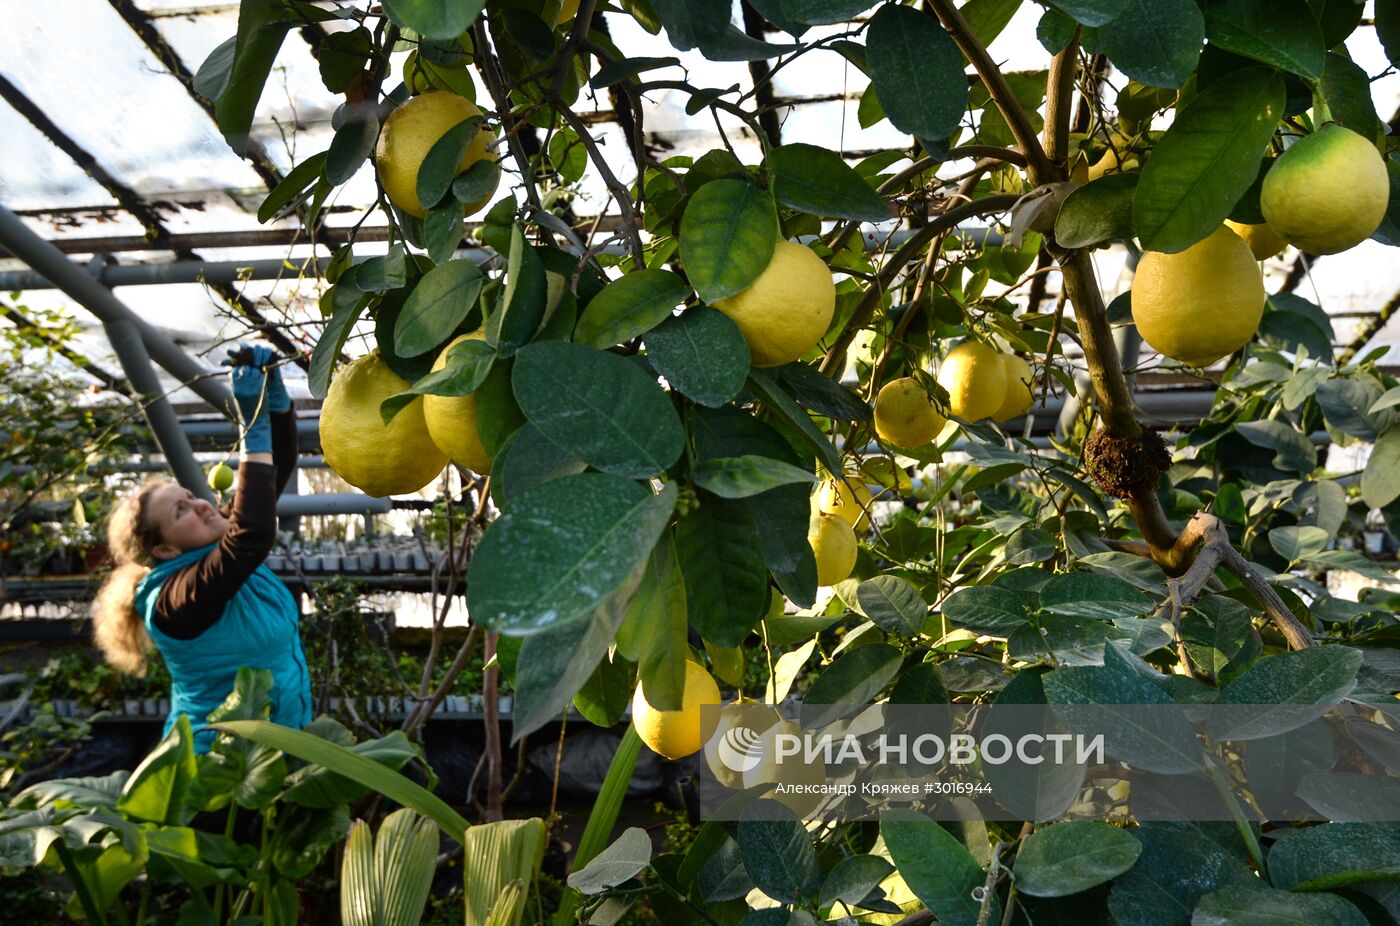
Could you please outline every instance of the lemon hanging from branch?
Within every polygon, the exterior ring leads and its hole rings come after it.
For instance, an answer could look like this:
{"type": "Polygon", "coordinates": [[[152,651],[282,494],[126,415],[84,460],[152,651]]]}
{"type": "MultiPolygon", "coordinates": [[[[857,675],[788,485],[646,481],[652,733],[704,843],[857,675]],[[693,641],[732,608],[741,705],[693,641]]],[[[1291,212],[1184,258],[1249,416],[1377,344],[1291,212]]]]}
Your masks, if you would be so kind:
{"type": "MultiPolygon", "coordinates": [[[[454,127],[468,119],[482,116],[481,111],[470,101],[452,92],[435,90],[414,97],[393,111],[385,121],[376,144],[375,162],[379,180],[391,202],[404,212],[422,219],[427,214],[418,197],[417,186],[419,170],[435,144],[454,127]]],[[[458,165],[457,174],[463,173],[476,162],[493,158],[490,145],[495,135],[488,129],[479,125],[458,165]]],[[[486,196],[465,206],[465,214],[470,215],[482,208],[494,193],[494,185],[486,196]]]]}

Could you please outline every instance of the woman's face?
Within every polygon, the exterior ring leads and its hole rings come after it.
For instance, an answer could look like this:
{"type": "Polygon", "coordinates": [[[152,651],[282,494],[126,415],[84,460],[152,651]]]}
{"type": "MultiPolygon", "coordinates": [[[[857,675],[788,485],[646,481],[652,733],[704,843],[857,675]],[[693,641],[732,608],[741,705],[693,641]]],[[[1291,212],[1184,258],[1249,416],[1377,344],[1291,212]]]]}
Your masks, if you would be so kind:
{"type": "Polygon", "coordinates": [[[216,542],[225,534],[230,523],[211,502],[201,498],[177,484],[171,483],[155,490],[147,502],[146,513],[152,524],[158,528],[162,541],[151,552],[157,559],[170,559],[186,551],[216,542]]]}

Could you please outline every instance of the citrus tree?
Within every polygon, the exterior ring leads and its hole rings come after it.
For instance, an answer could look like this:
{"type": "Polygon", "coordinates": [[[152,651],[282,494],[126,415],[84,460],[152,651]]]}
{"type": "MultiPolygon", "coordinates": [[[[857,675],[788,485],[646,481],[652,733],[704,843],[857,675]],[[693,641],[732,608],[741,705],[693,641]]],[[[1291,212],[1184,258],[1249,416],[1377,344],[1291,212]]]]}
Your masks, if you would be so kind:
{"type": "MultiPolygon", "coordinates": [[[[1394,704],[1394,576],[1340,541],[1400,519],[1400,391],[1372,354],[1334,353],[1329,317],[1292,288],[1266,291],[1258,264],[1291,246],[1312,261],[1370,240],[1400,244],[1390,138],[1344,41],[1360,29],[1400,56],[1400,3],[1378,0],[1372,22],[1355,0],[1068,0],[1037,4],[1040,69],[1008,73],[986,51],[1022,0],[750,0],[739,28],[731,4],[711,1],[386,0],[366,11],[281,0],[244,0],[237,30],[199,73],[230,143],[239,148],[284,35],[310,28],[327,92],[343,97],[331,146],[297,165],[261,209],[315,226],[332,191],[372,160],[391,237],[385,253],[362,260],[348,243],[328,268],[323,332],[309,360],[327,463],[370,495],[415,492],[452,464],[479,478],[465,593],[474,626],[487,629],[514,684],[517,739],[574,704],[595,723],[615,724],[631,702],[637,736],[672,758],[701,748],[698,710],[760,662],[764,700],[1053,703],[1084,678],[1102,701],[1352,704],[1394,704]],[[866,74],[860,124],[888,121],[907,143],[854,160],[819,144],[781,143],[772,75],[808,55],[866,74]],[[1162,435],[1141,421],[1116,337],[1130,333],[1187,373],[1223,365],[1213,409],[1197,427],[1162,435]],[[646,141],[647,101],[665,90],[719,126],[721,148],[663,160],[646,141]],[[611,38],[622,16],[692,56],[749,64],[752,88],[696,86],[676,57],[635,57],[611,38]],[[1054,394],[1085,401],[1050,447],[1002,428],[1054,394]],[[1107,301],[1094,274],[1094,251],[1126,247],[1138,270],[1131,292],[1107,301]],[[1311,436],[1322,431],[1333,445],[1374,444],[1360,473],[1330,473],[1311,436]],[[584,114],[606,94],[628,147],[605,152],[584,114]],[[1358,603],[1328,594],[1325,573],[1352,569],[1374,585],[1358,603]],[[611,194],[607,216],[577,216],[572,191],[595,180],[611,194]],[[729,135],[757,144],[758,157],[743,157],[729,135]]],[[[877,922],[1165,922],[1358,923],[1400,911],[1386,880],[1400,865],[1400,831],[1379,823],[1326,823],[1288,835],[1238,816],[1232,825],[937,824],[926,818],[810,828],[793,819],[707,826],[686,854],[652,857],[649,841],[629,833],[605,851],[591,838],[561,917],[583,908],[607,922],[639,897],[682,922],[774,924],[843,916],[877,922]]],[[[1381,774],[1365,788],[1309,804],[1327,819],[1354,819],[1386,792],[1381,774]]],[[[1329,766],[1331,754],[1299,749],[1298,776],[1329,766]]],[[[623,783],[637,746],[619,751],[623,783]]]]}

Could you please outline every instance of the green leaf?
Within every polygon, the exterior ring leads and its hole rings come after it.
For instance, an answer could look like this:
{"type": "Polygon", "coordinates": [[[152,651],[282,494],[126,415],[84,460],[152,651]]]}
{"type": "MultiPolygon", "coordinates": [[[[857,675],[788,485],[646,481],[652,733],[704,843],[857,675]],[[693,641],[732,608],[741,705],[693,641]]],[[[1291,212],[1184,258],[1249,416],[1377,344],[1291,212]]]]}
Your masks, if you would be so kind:
{"type": "Polygon", "coordinates": [[[194,816],[195,808],[187,804],[186,797],[198,772],[193,748],[194,739],[188,715],[180,714],[174,727],[132,772],[121,792],[115,808],[127,817],[159,824],[184,824],[194,816]]]}
{"type": "Polygon", "coordinates": [[[1317,401],[1329,426],[1349,436],[1366,441],[1377,441],[1383,428],[1393,420],[1393,416],[1374,416],[1368,411],[1381,394],[1379,389],[1370,383],[1353,379],[1337,379],[1324,382],[1317,388],[1317,401]]]}
{"type": "Polygon", "coordinates": [[[1076,21],[1086,26],[1093,27],[1105,25],[1119,16],[1126,7],[1124,0],[1057,0],[1055,5],[1071,16],[1076,21]]]}
{"type": "Polygon", "coordinates": [[[1400,0],[1376,0],[1374,10],[1375,32],[1393,66],[1400,61],[1400,0]]]}
{"type": "Polygon", "coordinates": [[[1091,888],[1117,877],[1132,868],[1141,853],[1141,844],[1126,830],[1100,822],[1080,820],[1060,823],[1035,831],[1022,844],[1016,858],[1014,869],[1015,882],[1021,892],[1038,897],[1062,897],[1091,888]]]}
{"type": "Polygon", "coordinates": [[[577,343],[599,348],[607,348],[646,333],[671,317],[673,310],[689,296],[690,288],[678,275],[666,270],[641,269],[627,274],[609,284],[591,300],[578,321],[573,340],[577,343]]]}
{"type": "Polygon", "coordinates": [[[1295,526],[1291,525],[1271,529],[1268,534],[1269,543],[1277,553],[1292,563],[1325,550],[1331,538],[1326,530],[1315,526],[1295,526]]]}
{"type": "Polygon", "coordinates": [[[776,381],[774,374],[770,369],[751,369],[747,382],[753,392],[777,414],[795,427],[808,447],[827,470],[834,473],[842,471],[839,455],[831,442],[812,421],[810,417],[776,381]]]}
{"type": "MultiPolygon", "coordinates": [[[[419,167],[416,179],[416,194],[422,209],[429,210],[437,206],[453,187],[461,162],[478,131],[484,117],[475,115],[463,120],[450,128],[432,145],[419,167]]],[[[467,202],[475,202],[478,197],[467,202]]]]}
{"type": "Polygon", "coordinates": [[[903,652],[885,643],[872,643],[843,652],[819,675],[804,697],[801,717],[804,728],[814,730],[826,725],[843,714],[850,704],[867,704],[895,678],[903,661],[903,652]]]}
{"type": "Polygon", "coordinates": [[[772,200],[768,193],[745,181],[720,179],[706,184],[693,194],[682,218],[680,233],[681,256],[690,282],[702,299],[712,302],[737,294],[750,286],[768,266],[776,246],[778,228],[772,200]]]}
{"type": "Polygon", "coordinates": [[[1375,139],[1380,132],[1381,126],[1370,91],[1370,79],[1365,71],[1345,56],[1337,53],[1328,53],[1320,88],[1335,121],[1368,139],[1375,139]]]}
{"type": "Polygon", "coordinates": [[[643,828],[630,826],[611,844],[586,865],[570,874],[567,879],[568,885],[584,894],[598,894],[609,888],[620,885],[636,876],[650,863],[652,856],[651,838],[643,828]]]}
{"type": "Polygon", "coordinates": [[[433,820],[449,838],[460,840],[470,825],[464,818],[434,794],[402,775],[348,749],[310,734],[265,721],[244,720],[221,722],[212,726],[218,729],[323,766],[433,820]]]}
{"type": "Polygon", "coordinates": [[[197,84],[211,89],[218,87],[214,110],[216,123],[235,153],[241,156],[246,153],[255,110],[287,32],[297,24],[282,0],[247,0],[239,5],[237,34],[230,54],[225,45],[218,46],[200,69],[202,79],[197,84]],[[219,80],[226,61],[227,76],[219,80]]]}
{"type": "Polygon", "coordinates": [[[645,340],[648,357],[662,376],[681,393],[699,404],[713,408],[723,406],[735,397],[743,387],[750,367],[750,356],[748,347],[737,325],[725,314],[708,306],[696,305],[677,316],[668,318],[649,331],[645,340]]]}
{"type": "Polygon", "coordinates": [[[1316,448],[1306,436],[1284,422],[1276,420],[1238,422],[1235,427],[1237,432],[1252,444],[1274,450],[1273,466],[1292,471],[1305,475],[1311,473],[1317,466],[1316,448]]]}
{"type": "Polygon", "coordinates": [[[650,555],[648,567],[618,631],[616,641],[618,651],[626,658],[638,663],[638,679],[645,687],[648,702],[658,710],[677,710],[681,708],[685,674],[684,662],[674,657],[687,646],[687,610],[684,579],[675,557],[675,546],[670,532],[663,532],[650,555]]]}
{"type": "Polygon", "coordinates": [[[1369,507],[1383,508],[1400,496],[1400,425],[1394,425],[1379,436],[1361,478],[1361,497],[1369,507]]]}
{"type": "Polygon", "coordinates": [[[430,260],[437,266],[449,261],[463,239],[463,221],[465,217],[464,205],[454,199],[446,201],[428,211],[423,222],[425,245],[430,260]]]}
{"type": "Polygon", "coordinates": [[[646,71],[672,66],[679,66],[680,60],[675,57],[628,57],[609,62],[598,69],[590,79],[589,86],[595,89],[601,89],[631,78],[646,71]]]}
{"type": "MultiPolygon", "coordinates": [[[[451,183],[451,189],[454,200],[465,206],[478,203],[490,197],[498,187],[501,175],[500,167],[494,160],[483,159],[474,162],[463,172],[455,176],[451,183]]],[[[420,183],[422,175],[420,170],[420,183]]]]}
{"type": "Polygon", "coordinates": [[[473,339],[457,344],[449,349],[445,366],[439,371],[431,373],[419,380],[409,389],[389,397],[381,402],[380,411],[382,420],[387,423],[419,395],[465,396],[475,392],[485,380],[496,358],[494,350],[483,340],[473,339]]]}
{"type": "Polygon", "coordinates": [[[1132,869],[1117,878],[1109,893],[1108,905],[1115,922],[1129,926],[1190,926],[1192,913],[1200,897],[1223,886],[1255,877],[1239,856],[1233,855],[1211,840],[1174,824],[1150,822],[1138,826],[1132,833],[1142,845],[1141,853],[1132,869]]]}
{"type": "Polygon", "coordinates": [[[526,419],[515,400],[511,382],[512,361],[501,360],[493,364],[485,380],[474,394],[477,430],[486,453],[494,459],[511,435],[526,423],[526,419]]]}
{"type": "Polygon", "coordinates": [[[267,196],[258,210],[257,216],[260,223],[266,223],[279,215],[288,206],[303,201],[311,186],[321,178],[326,161],[327,153],[322,152],[309,157],[290,171],[267,196]]]}
{"type": "Polygon", "coordinates": [[[1040,606],[1053,614],[1107,620],[1118,618],[1142,616],[1152,610],[1153,604],[1136,586],[1123,580],[1093,573],[1078,572],[1055,576],[1040,591],[1040,606]]]}
{"type": "MultiPolygon", "coordinates": [[[[323,765],[311,765],[299,769],[287,779],[287,789],[281,797],[287,802],[313,808],[327,809],[357,801],[372,789],[350,776],[345,776],[323,765]]],[[[387,768],[398,771],[413,758],[421,758],[421,750],[399,730],[395,730],[385,736],[345,746],[351,753],[370,759],[387,768]]]]}
{"type": "Polygon", "coordinates": [[[374,108],[367,106],[352,108],[347,118],[336,131],[326,153],[325,179],[333,185],[342,184],[354,176],[373,152],[379,130],[378,118],[374,108]]]}
{"type": "Polygon", "coordinates": [[[1325,890],[1371,880],[1393,880],[1400,875],[1400,830],[1392,822],[1335,822],[1286,832],[1270,851],[1268,858],[1269,878],[1276,887],[1288,890],[1325,890]]]}
{"type": "Polygon", "coordinates": [[[817,857],[806,829],[783,805],[777,804],[770,809],[780,819],[743,819],[738,822],[735,836],[744,865],[756,886],[770,897],[783,903],[796,904],[812,900],[816,896],[820,881],[820,871],[817,857]]]}
{"type": "Polygon", "coordinates": [[[1251,68],[1209,86],[1181,110],[1165,135],[1157,143],[1143,171],[1134,199],[1134,224],[1145,249],[1178,252],[1211,234],[1224,220],[1256,176],[1266,146],[1284,109],[1285,93],[1282,76],[1267,69],[1251,68]]]}
{"type": "Polygon", "coordinates": [[[870,404],[832,377],[823,374],[810,364],[794,362],[776,368],[779,384],[801,405],[821,415],[841,421],[870,421],[873,417],[873,410],[870,404]]]}
{"type": "Polygon", "coordinates": [[[1046,615],[1034,624],[1027,624],[1018,628],[1008,637],[1007,650],[1014,659],[1063,666],[1095,666],[1103,661],[1105,648],[1110,642],[1119,641],[1128,642],[1129,634],[1114,625],[1095,618],[1075,616],[1046,615]]]}
{"type": "Polygon", "coordinates": [[[889,875],[895,872],[894,866],[882,857],[874,855],[851,855],[841,860],[828,872],[822,884],[819,906],[825,908],[833,907],[838,901],[850,906],[856,905],[867,897],[889,875]]]}
{"type": "Polygon", "coordinates": [[[1205,35],[1204,16],[1192,0],[1122,0],[1122,13],[1098,29],[1099,47],[1127,76],[1149,86],[1167,88],[1179,88],[1195,69],[1205,35]]]}
{"type": "Polygon", "coordinates": [[[471,560],[467,597],[473,618],[491,629],[514,635],[531,634],[554,624],[581,618],[594,610],[644,563],[671,513],[675,496],[673,485],[658,496],[639,483],[618,476],[582,472],[524,488],[511,501],[510,507],[486,530],[471,560]]]}
{"type": "Polygon", "coordinates": [[[502,357],[510,357],[531,340],[543,321],[548,300],[548,282],[545,269],[539,256],[526,240],[519,225],[513,225],[506,274],[506,286],[496,311],[486,322],[486,338],[502,357]]]}
{"type": "Polygon", "coordinates": [[[857,221],[881,221],[890,218],[890,208],[871,186],[834,151],[814,145],[798,143],[780,146],[769,153],[767,164],[773,176],[773,193],[778,202],[797,210],[819,216],[857,221]]]}
{"type": "Polygon", "coordinates": [[[1055,239],[1061,246],[1073,248],[1090,247],[1112,241],[1129,239],[1133,236],[1133,204],[1140,177],[1138,172],[1105,175],[1071,192],[1062,205],[1055,222],[1055,239]]]}
{"type": "Polygon", "coordinates": [[[1396,574],[1354,550],[1326,550],[1309,556],[1306,562],[1332,569],[1344,569],[1359,573],[1377,583],[1390,584],[1400,581],[1396,574]]]}
{"type": "Polygon", "coordinates": [[[856,600],[862,612],[885,632],[897,633],[912,636],[922,628],[929,611],[928,605],[915,587],[909,582],[895,575],[880,575],[861,582],[856,589],[856,600]]]}
{"type": "Polygon", "coordinates": [[[1271,0],[1266,4],[1251,0],[1210,0],[1206,5],[1206,37],[1215,45],[1314,81],[1323,75],[1326,49],[1318,22],[1305,0],[1271,0]]]}
{"type": "Polygon", "coordinates": [[[477,265],[469,260],[451,260],[432,269],[421,278],[406,301],[395,326],[394,343],[399,354],[409,357],[421,355],[442,344],[463,322],[480,295],[485,279],[477,265]]]}
{"type": "Polygon", "coordinates": [[[1153,713],[1149,722],[1147,712],[1133,709],[1136,705],[1175,704],[1174,700],[1164,689],[1154,668],[1143,671],[1141,660],[1132,661],[1111,644],[1105,646],[1103,666],[1073,666],[1054,670],[1042,676],[1046,699],[1057,708],[1055,713],[1070,729],[1090,735],[1105,733],[1106,753],[1143,770],[1172,774],[1198,771],[1205,760],[1193,730],[1182,715],[1153,713]]]}
{"type": "Polygon", "coordinates": [[[558,718],[560,713],[586,684],[606,654],[625,615],[628,602],[635,592],[645,569],[644,562],[602,599],[592,613],[583,618],[556,622],[522,641],[515,677],[515,697],[512,742],[516,742],[545,723],[558,718]]]}
{"type": "Polygon", "coordinates": [[[587,467],[584,462],[573,457],[550,441],[531,424],[526,422],[511,434],[493,460],[493,483],[491,493],[496,504],[503,510],[509,505],[515,494],[525,487],[585,471],[587,467]]]}
{"type": "Polygon", "coordinates": [[[1240,881],[1203,896],[1191,920],[1193,926],[1293,926],[1305,922],[1310,926],[1367,926],[1368,921],[1356,907],[1341,897],[1333,894],[1304,894],[1267,887],[1256,880],[1240,881]]]}
{"type": "Polygon", "coordinates": [[[1274,736],[1304,725],[1321,716],[1338,703],[1355,687],[1357,675],[1362,663],[1362,652],[1345,646],[1322,645],[1298,651],[1283,653],[1260,660],[1247,671],[1222,689],[1216,701],[1217,705],[1241,705],[1240,709],[1231,711],[1216,710],[1209,725],[1212,737],[1222,740],[1248,740],[1274,736]]]}
{"type": "Polygon", "coordinates": [[[1028,621],[1028,609],[1035,606],[1035,597],[1011,590],[993,586],[966,586],[957,590],[943,602],[941,610],[945,617],[955,624],[979,634],[1006,637],[1028,621]]]}
{"type": "Polygon", "coordinates": [[[585,719],[596,726],[610,728],[621,721],[632,698],[634,683],[631,664],[624,659],[605,654],[583,686],[573,695],[573,705],[585,719]]]}
{"type": "Polygon", "coordinates": [[[527,417],[548,439],[576,457],[605,472],[642,478],[661,474],[679,458],[686,441],[682,425],[665,391],[634,362],[618,355],[567,342],[547,341],[531,344],[519,351],[512,376],[516,398],[527,417]]]}
{"type": "MultiPolygon", "coordinates": [[[[880,833],[884,838],[892,860],[910,889],[933,912],[938,923],[947,926],[977,926],[981,905],[973,896],[974,890],[983,886],[987,876],[968,850],[947,830],[933,821],[911,811],[904,811],[896,815],[887,813],[880,821],[880,833]]],[[[1000,902],[994,894],[990,899],[990,922],[1000,922],[1000,902]]]]}
{"type": "Polygon", "coordinates": [[[401,288],[405,284],[407,271],[404,246],[398,242],[388,248],[385,255],[370,258],[356,265],[354,281],[356,287],[365,292],[384,292],[401,288]]]}
{"type": "Polygon", "coordinates": [[[696,485],[724,498],[732,499],[749,497],[779,486],[797,483],[809,484],[816,480],[812,471],[775,459],[754,454],[737,457],[711,458],[699,462],[692,468],[691,475],[696,485]]]}
{"type": "Polygon", "coordinates": [[[1004,30],[1021,6],[1021,0],[969,0],[961,8],[962,15],[973,35],[984,47],[995,39],[1004,30]]]}
{"type": "Polygon", "coordinates": [[[369,30],[361,26],[349,31],[326,33],[321,42],[317,57],[320,75],[324,86],[333,94],[344,94],[366,68],[373,53],[372,36],[369,30]]]}
{"type": "Polygon", "coordinates": [[[689,620],[703,638],[716,645],[727,647],[740,645],[763,615],[768,590],[763,541],[753,515],[742,502],[720,498],[701,491],[699,505],[682,517],[676,525],[675,542],[676,554],[684,579],[689,620]]]}
{"type": "Polygon", "coordinates": [[[966,64],[961,52],[932,14],[893,4],[883,4],[870,21],[866,47],[872,82],[885,113],[893,125],[902,132],[924,138],[941,138],[951,135],[958,127],[968,107],[968,85],[964,71],[966,64]]]}
{"type": "Polygon", "coordinates": [[[399,26],[408,28],[425,38],[440,40],[454,39],[465,32],[484,7],[484,0],[462,0],[458,2],[445,3],[440,0],[385,0],[383,7],[390,20],[399,26]]]}

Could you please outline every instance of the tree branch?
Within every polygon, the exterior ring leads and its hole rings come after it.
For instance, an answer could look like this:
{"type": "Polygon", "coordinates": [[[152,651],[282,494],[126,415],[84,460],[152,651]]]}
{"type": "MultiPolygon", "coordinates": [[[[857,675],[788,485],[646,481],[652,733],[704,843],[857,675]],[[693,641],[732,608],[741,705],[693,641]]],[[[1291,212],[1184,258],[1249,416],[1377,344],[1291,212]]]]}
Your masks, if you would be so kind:
{"type": "Polygon", "coordinates": [[[961,13],[950,0],[926,0],[927,5],[933,11],[980,76],[991,98],[1003,115],[1018,146],[1026,158],[1029,177],[1033,186],[1054,180],[1054,172],[1025,111],[1015,96],[1001,71],[971,30],[961,13]]]}

